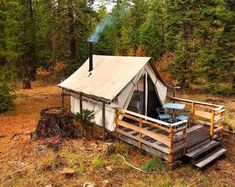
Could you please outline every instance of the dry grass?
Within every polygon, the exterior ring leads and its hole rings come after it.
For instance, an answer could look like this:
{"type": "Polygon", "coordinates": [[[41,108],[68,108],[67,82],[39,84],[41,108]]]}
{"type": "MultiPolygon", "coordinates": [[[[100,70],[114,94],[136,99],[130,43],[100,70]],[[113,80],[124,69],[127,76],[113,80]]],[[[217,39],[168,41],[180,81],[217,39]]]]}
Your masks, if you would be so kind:
{"type": "MultiPolygon", "coordinates": [[[[40,110],[46,107],[59,106],[60,100],[59,89],[54,86],[48,85],[43,85],[38,82],[33,84],[33,90],[20,90],[20,96],[16,102],[17,107],[16,111],[0,115],[0,131],[5,137],[0,139],[0,186],[44,186],[48,185],[57,186],[81,186],[86,182],[92,182],[101,187],[107,179],[112,186],[157,186],[161,187],[168,186],[232,186],[235,179],[235,137],[225,137],[224,145],[228,150],[228,155],[225,159],[221,159],[210,167],[202,171],[198,171],[189,164],[185,164],[174,171],[165,170],[159,173],[153,174],[145,174],[134,170],[127,166],[117,154],[125,156],[126,160],[136,166],[142,168],[151,157],[128,145],[120,142],[115,142],[116,150],[114,154],[107,156],[105,152],[106,148],[106,143],[99,140],[90,139],[70,140],[66,140],[59,151],[55,152],[47,148],[43,148],[40,152],[37,147],[42,141],[34,141],[30,140],[29,132],[34,130],[38,119],[40,110]],[[74,176],[66,177],[60,172],[65,168],[72,168],[75,172],[74,176]],[[12,138],[15,133],[16,135],[12,138]]],[[[225,104],[228,109],[234,106],[229,98],[225,104]]]]}

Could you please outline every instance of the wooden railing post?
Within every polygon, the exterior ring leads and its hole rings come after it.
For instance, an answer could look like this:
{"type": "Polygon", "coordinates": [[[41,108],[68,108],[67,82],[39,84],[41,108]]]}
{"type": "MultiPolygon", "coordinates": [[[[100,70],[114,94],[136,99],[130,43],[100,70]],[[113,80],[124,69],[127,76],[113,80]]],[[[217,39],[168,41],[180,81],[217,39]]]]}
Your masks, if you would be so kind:
{"type": "MultiPolygon", "coordinates": [[[[223,122],[220,122],[218,126],[220,128],[221,128],[219,132],[219,136],[222,137],[223,133],[223,122]]],[[[224,116],[224,112],[221,112],[219,115],[220,118],[223,118],[224,116]]]]}
{"type": "Polygon", "coordinates": [[[192,110],[191,108],[192,112],[191,110],[192,114],[192,123],[194,123],[195,119],[195,104],[196,103],[192,102],[192,110]]]}
{"type": "MultiPolygon", "coordinates": [[[[139,139],[138,144],[138,148],[141,149],[142,145],[141,141],[142,139],[142,134],[143,133],[139,132],[138,141],[139,139]]],[[[142,128],[143,126],[142,119],[140,119],[139,123],[139,127],[142,128]]]]}
{"type": "Polygon", "coordinates": [[[171,141],[170,148],[170,152],[168,156],[168,161],[170,164],[173,163],[174,160],[173,155],[173,145],[174,139],[173,141],[174,135],[173,127],[170,127],[169,137],[171,141]]]}
{"type": "MultiPolygon", "coordinates": [[[[118,118],[119,120],[119,112],[117,108],[116,111],[115,122],[118,118]]],[[[116,138],[119,139],[119,134],[116,130],[115,135],[116,133],[116,138]]],[[[118,129],[119,127],[118,123],[115,123],[116,125],[115,129],[118,129]]]]}
{"type": "Polygon", "coordinates": [[[187,125],[186,123],[186,127],[183,131],[183,136],[185,136],[185,138],[183,142],[185,145],[184,151],[183,154],[185,154],[187,150],[187,133],[186,128],[187,130],[187,125]]]}
{"type": "Polygon", "coordinates": [[[211,118],[210,127],[210,136],[213,137],[214,135],[214,126],[215,116],[215,112],[216,111],[212,110],[211,118]]]}

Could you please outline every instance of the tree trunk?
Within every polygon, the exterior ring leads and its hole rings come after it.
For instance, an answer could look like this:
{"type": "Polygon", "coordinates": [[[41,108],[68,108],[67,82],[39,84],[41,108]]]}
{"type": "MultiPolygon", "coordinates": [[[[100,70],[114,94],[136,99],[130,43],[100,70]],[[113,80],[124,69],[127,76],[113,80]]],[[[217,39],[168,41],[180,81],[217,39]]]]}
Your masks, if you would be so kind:
{"type": "Polygon", "coordinates": [[[24,13],[29,17],[27,18],[25,18],[25,23],[23,24],[27,24],[27,27],[23,27],[22,29],[25,33],[24,37],[23,35],[22,37],[22,41],[24,44],[25,42],[24,47],[25,48],[22,55],[21,64],[22,68],[20,73],[21,73],[23,79],[22,81],[23,85],[23,89],[29,89],[31,88],[31,84],[30,82],[31,80],[35,80],[36,74],[37,60],[35,44],[35,35],[34,18],[33,0],[28,0],[26,1],[22,1],[23,5],[26,7],[26,11],[28,11],[24,13]]]}
{"type": "Polygon", "coordinates": [[[24,78],[23,81],[22,89],[31,89],[31,84],[30,79],[26,78],[24,78]]]}
{"type": "Polygon", "coordinates": [[[73,4],[73,0],[69,0],[71,1],[68,1],[68,9],[69,23],[69,27],[70,43],[70,59],[75,59],[76,57],[76,41],[75,32],[74,17],[73,4]]]}
{"type": "Polygon", "coordinates": [[[32,32],[31,34],[33,35],[32,48],[32,61],[30,63],[31,68],[30,69],[30,80],[31,80],[35,81],[36,77],[36,69],[37,65],[36,67],[37,59],[36,54],[35,43],[34,38],[35,40],[35,35],[34,20],[34,16],[33,7],[32,0],[29,0],[29,8],[31,20],[32,32]]]}
{"type": "Polygon", "coordinates": [[[232,82],[232,93],[234,93],[235,95],[235,78],[232,74],[233,77],[232,78],[231,84],[232,82]]]}

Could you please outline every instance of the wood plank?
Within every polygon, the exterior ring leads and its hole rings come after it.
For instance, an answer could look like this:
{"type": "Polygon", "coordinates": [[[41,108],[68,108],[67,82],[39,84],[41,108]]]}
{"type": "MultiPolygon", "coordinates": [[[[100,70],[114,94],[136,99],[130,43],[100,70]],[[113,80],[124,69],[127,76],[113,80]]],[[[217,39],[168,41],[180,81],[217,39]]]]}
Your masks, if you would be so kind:
{"type": "Polygon", "coordinates": [[[201,128],[203,128],[203,126],[199,125],[195,125],[193,126],[189,128],[188,127],[186,132],[188,133],[192,132],[201,128]]]}
{"type": "Polygon", "coordinates": [[[214,129],[214,133],[216,133],[224,129],[222,128],[224,127],[219,127],[214,129]]]}
{"type": "Polygon", "coordinates": [[[214,124],[216,125],[220,123],[224,122],[224,117],[219,118],[215,119],[214,124]]]}
{"type": "Polygon", "coordinates": [[[221,112],[222,110],[222,112],[225,111],[225,106],[222,105],[214,109],[212,110],[214,110],[216,114],[221,112]]]}
{"type": "Polygon", "coordinates": [[[225,112],[225,108],[219,110],[215,110],[214,109],[215,113],[216,116],[224,112],[225,112]]]}
{"type": "Polygon", "coordinates": [[[190,152],[198,148],[207,144],[211,141],[210,138],[205,139],[207,140],[202,141],[195,145],[187,149],[187,152],[190,152]]]}
{"type": "Polygon", "coordinates": [[[186,148],[187,144],[186,141],[185,143],[181,143],[178,145],[173,145],[172,153],[176,153],[186,148]]]}
{"type": "Polygon", "coordinates": [[[185,135],[175,136],[174,140],[173,141],[174,143],[178,142],[187,138],[187,137],[186,133],[185,135]]]}
{"type": "Polygon", "coordinates": [[[191,110],[192,116],[192,124],[194,122],[195,118],[195,104],[196,103],[192,102],[191,110]]]}
{"type": "Polygon", "coordinates": [[[187,123],[187,120],[181,121],[174,123],[173,124],[169,123],[156,119],[140,114],[127,110],[117,108],[118,111],[122,112],[135,116],[139,118],[141,118],[147,121],[148,121],[161,125],[168,127],[180,126],[181,125],[187,123]]]}
{"type": "Polygon", "coordinates": [[[204,111],[196,110],[195,112],[195,116],[199,116],[207,119],[211,119],[212,115],[212,113],[204,111]]]}
{"type": "Polygon", "coordinates": [[[181,131],[185,131],[183,130],[187,129],[187,125],[177,128],[175,128],[173,129],[174,133],[180,132],[181,131]]]}
{"type": "MultiPolygon", "coordinates": [[[[202,125],[194,125],[188,128],[186,128],[186,132],[187,134],[199,129],[205,127],[202,125]]],[[[178,132],[174,135],[179,136],[183,136],[183,131],[179,131],[181,132],[178,132]]]]}
{"type": "Polygon", "coordinates": [[[213,110],[210,124],[210,135],[212,138],[214,134],[214,130],[215,126],[214,127],[215,123],[214,125],[215,119],[215,113],[213,110]]]}
{"type": "Polygon", "coordinates": [[[148,142],[149,141],[145,141],[144,139],[139,140],[138,137],[133,136],[119,129],[116,129],[117,132],[130,138],[137,141],[141,141],[141,143],[143,143],[149,146],[159,150],[163,152],[168,154],[170,153],[170,149],[165,147],[162,147],[157,144],[153,144],[148,142]]]}
{"type": "Polygon", "coordinates": [[[196,145],[201,142],[209,138],[210,136],[209,132],[209,128],[205,126],[201,126],[201,128],[198,128],[192,131],[188,132],[187,133],[187,148],[189,148],[195,145],[196,145]]]}
{"type": "Polygon", "coordinates": [[[144,124],[149,125],[156,128],[163,130],[167,132],[170,132],[170,129],[168,127],[164,127],[155,123],[154,123],[147,121],[143,121],[144,124]]]}
{"type": "Polygon", "coordinates": [[[210,122],[201,120],[198,120],[194,122],[200,125],[205,125],[210,126],[210,122]]]}
{"type": "Polygon", "coordinates": [[[211,154],[201,160],[197,163],[194,165],[200,168],[201,168],[205,166],[219,157],[223,155],[226,151],[226,149],[220,148],[216,150],[211,154]]]}
{"type": "Polygon", "coordinates": [[[106,124],[105,109],[105,102],[103,102],[102,105],[102,120],[103,134],[103,140],[105,140],[105,136],[106,126],[105,128],[106,124]]]}
{"type": "Polygon", "coordinates": [[[192,151],[187,153],[186,156],[187,156],[194,159],[195,158],[207,151],[221,144],[219,143],[221,142],[218,142],[213,140],[208,143],[204,145],[199,147],[196,149],[192,151]]]}
{"type": "MultiPolygon", "coordinates": [[[[119,128],[122,130],[123,130],[128,133],[134,136],[136,136],[140,133],[138,132],[124,127],[119,128]]],[[[144,129],[148,130],[153,132],[153,131],[152,127],[144,127],[144,129]]],[[[143,136],[143,138],[145,137],[149,137],[147,136],[143,136]]]]}
{"type": "Polygon", "coordinates": [[[127,110],[121,109],[116,109],[119,111],[126,114],[129,114],[138,118],[141,118],[155,123],[169,127],[167,126],[171,126],[171,124],[163,121],[152,118],[141,114],[137,113],[127,110]]]}
{"type": "Polygon", "coordinates": [[[122,115],[122,116],[135,121],[140,122],[142,119],[134,116],[132,115],[127,114],[119,110],[117,113],[120,115],[122,115]]]}
{"type": "Polygon", "coordinates": [[[218,107],[224,107],[222,105],[218,105],[210,103],[197,101],[188,99],[179,98],[175,97],[171,97],[172,100],[185,102],[186,103],[191,103],[189,104],[194,103],[197,105],[206,106],[211,108],[218,107]]]}
{"type": "Polygon", "coordinates": [[[128,128],[129,128],[136,131],[148,136],[152,138],[165,144],[170,147],[171,145],[171,139],[168,137],[163,135],[157,134],[142,128],[135,126],[131,124],[118,119],[116,119],[116,124],[120,125],[118,126],[122,126],[128,128]]]}

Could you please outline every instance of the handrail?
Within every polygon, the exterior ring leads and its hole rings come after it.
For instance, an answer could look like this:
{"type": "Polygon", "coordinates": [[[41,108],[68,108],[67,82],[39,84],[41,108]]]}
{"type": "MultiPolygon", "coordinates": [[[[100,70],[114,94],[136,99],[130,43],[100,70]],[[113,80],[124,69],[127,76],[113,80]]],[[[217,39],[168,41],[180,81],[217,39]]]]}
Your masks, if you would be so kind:
{"type": "MultiPolygon", "coordinates": [[[[170,97],[171,100],[177,101],[192,105],[191,114],[192,112],[192,121],[194,124],[195,120],[195,116],[199,116],[200,117],[209,119],[210,121],[209,126],[210,124],[210,136],[213,137],[216,132],[219,132],[219,136],[222,136],[223,123],[224,119],[225,106],[221,105],[214,104],[205,102],[196,101],[188,99],[184,99],[175,97],[170,97]],[[206,110],[207,108],[207,111],[200,110],[196,110],[195,108],[196,106],[205,107],[206,110]],[[217,124],[219,124],[219,127],[216,131],[216,128],[215,128],[217,124]]],[[[201,121],[205,124],[208,124],[208,122],[206,121],[201,121]]]]}
{"type": "Polygon", "coordinates": [[[186,142],[187,136],[186,130],[187,126],[187,120],[182,121],[178,122],[172,124],[165,122],[140,114],[127,110],[116,108],[116,116],[115,120],[117,137],[120,138],[120,136],[125,136],[134,140],[138,142],[136,145],[141,149],[143,144],[144,144],[160,151],[168,155],[166,158],[168,162],[173,163],[174,159],[174,155],[180,152],[185,152],[187,144],[186,142]],[[144,139],[143,136],[146,136],[151,138],[160,143],[153,144],[144,139]],[[128,119],[135,121],[133,122],[123,120],[119,117],[124,117],[128,119]],[[145,127],[152,127],[158,131],[156,132],[151,128],[149,129],[145,127]],[[121,128],[129,129],[130,131],[125,131],[121,128]],[[137,134],[133,135],[133,130],[137,134]],[[179,128],[173,128],[177,126],[179,128]],[[131,131],[132,133],[127,133],[131,131]],[[183,132],[181,133],[178,132],[183,132]],[[180,146],[179,144],[180,141],[180,146]],[[173,146],[176,145],[178,146],[173,146]]]}
{"type": "Polygon", "coordinates": [[[206,106],[219,108],[221,107],[225,108],[224,107],[223,105],[219,105],[205,102],[198,101],[187,99],[180,98],[176,97],[170,97],[170,99],[183,102],[188,103],[194,103],[200,105],[206,106]]]}
{"type": "Polygon", "coordinates": [[[186,120],[173,123],[169,123],[156,119],[140,114],[127,110],[118,108],[116,108],[116,109],[125,113],[130,114],[143,119],[162,125],[169,127],[175,127],[180,125],[183,124],[187,123],[188,121],[186,120]]]}

